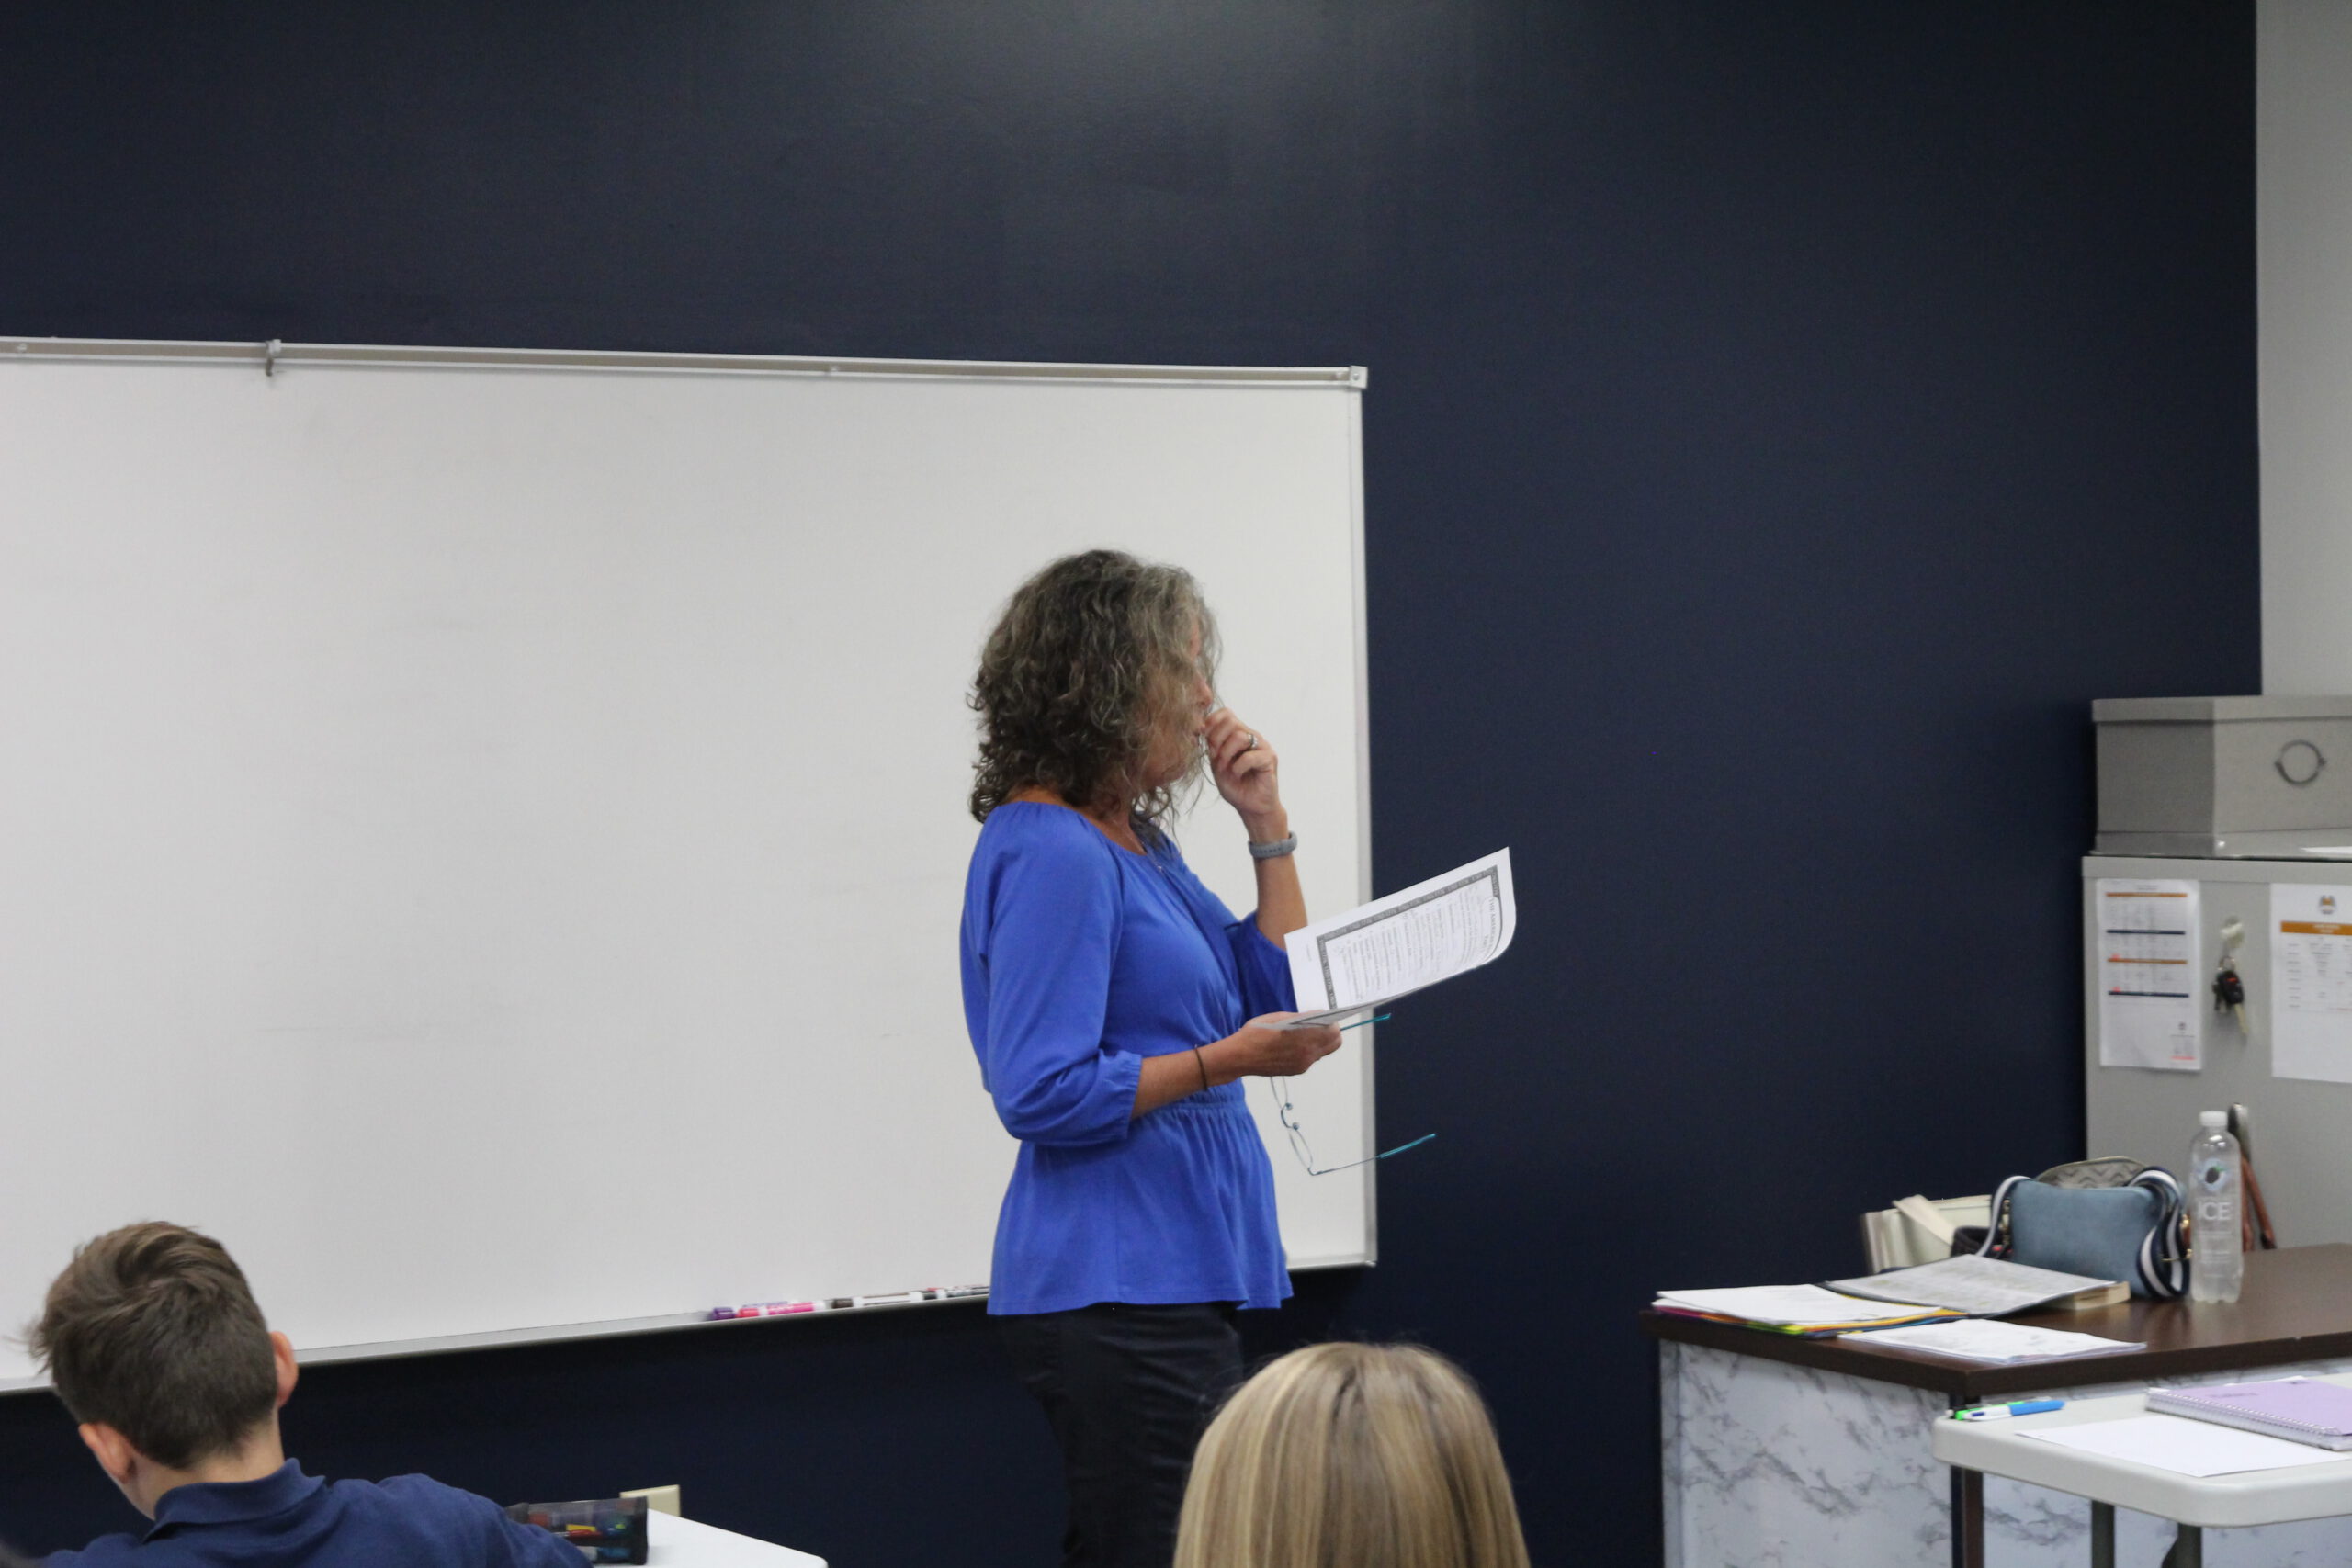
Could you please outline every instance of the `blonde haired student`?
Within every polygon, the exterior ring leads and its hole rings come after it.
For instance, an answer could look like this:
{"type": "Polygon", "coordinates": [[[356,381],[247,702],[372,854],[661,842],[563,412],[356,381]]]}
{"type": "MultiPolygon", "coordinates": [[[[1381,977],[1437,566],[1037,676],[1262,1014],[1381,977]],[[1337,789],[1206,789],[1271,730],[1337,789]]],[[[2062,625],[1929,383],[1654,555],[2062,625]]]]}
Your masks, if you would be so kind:
{"type": "Polygon", "coordinates": [[[1466,1376],[1448,1359],[1419,1347],[1329,1343],[1293,1352],[1267,1365],[1236,1393],[1210,1426],[1199,1447],[1182,1509],[1174,1568],[1528,1568],[1529,1562],[1509,1479],[1485,1404],[1466,1376]]]}

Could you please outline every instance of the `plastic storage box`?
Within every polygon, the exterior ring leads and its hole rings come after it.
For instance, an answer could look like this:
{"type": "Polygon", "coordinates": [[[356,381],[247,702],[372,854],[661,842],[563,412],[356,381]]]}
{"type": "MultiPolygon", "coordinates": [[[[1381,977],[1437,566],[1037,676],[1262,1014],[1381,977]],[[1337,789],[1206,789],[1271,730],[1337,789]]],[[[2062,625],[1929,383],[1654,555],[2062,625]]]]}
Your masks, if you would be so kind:
{"type": "Polygon", "coordinates": [[[2101,699],[2092,705],[2098,751],[2098,829],[2095,853],[2120,855],[2298,857],[2321,847],[2352,846],[2352,698],[2323,695],[2101,699]]]}

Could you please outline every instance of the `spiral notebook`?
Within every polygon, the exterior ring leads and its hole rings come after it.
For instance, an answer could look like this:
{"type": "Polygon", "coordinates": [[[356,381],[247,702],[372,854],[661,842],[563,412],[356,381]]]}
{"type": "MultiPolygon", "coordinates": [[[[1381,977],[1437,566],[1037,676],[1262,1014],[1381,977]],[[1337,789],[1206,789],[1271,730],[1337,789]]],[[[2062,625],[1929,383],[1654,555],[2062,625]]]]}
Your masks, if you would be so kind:
{"type": "Polygon", "coordinates": [[[2337,1450],[2352,1449],[2352,1387],[2304,1377],[2290,1377],[2245,1383],[2188,1389],[2152,1389],[2146,1401],[2148,1410],[2194,1418],[2337,1450]]]}

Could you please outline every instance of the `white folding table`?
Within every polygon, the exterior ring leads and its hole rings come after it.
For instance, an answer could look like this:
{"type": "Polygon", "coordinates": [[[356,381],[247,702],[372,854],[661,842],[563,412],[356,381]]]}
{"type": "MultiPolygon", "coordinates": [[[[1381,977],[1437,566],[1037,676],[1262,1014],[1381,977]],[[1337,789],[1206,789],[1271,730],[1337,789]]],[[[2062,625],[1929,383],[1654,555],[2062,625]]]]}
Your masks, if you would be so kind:
{"type": "Polygon", "coordinates": [[[656,1511],[648,1514],[649,1568],[827,1568],[821,1558],[697,1521],[656,1511]]]}
{"type": "MultiPolygon", "coordinates": [[[[1996,1475],[2090,1499],[2092,1568],[2114,1568],[2114,1508],[2120,1506],[2175,1521],[2181,1529],[2163,1568],[2203,1568],[2202,1530],[2282,1523],[2352,1514],[2352,1452],[2328,1463],[2200,1478],[2039,1440],[2029,1435],[2035,1430],[2121,1419],[2146,1414],[2145,1395],[2137,1393],[2074,1402],[2063,1410],[1993,1422],[1935,1421],[1930,1444],[1935,1458],[1954,1468],[1996,1475]]],[[[2352,1373],[2324,1380],[2352,1385],[2352,1373]]]]}

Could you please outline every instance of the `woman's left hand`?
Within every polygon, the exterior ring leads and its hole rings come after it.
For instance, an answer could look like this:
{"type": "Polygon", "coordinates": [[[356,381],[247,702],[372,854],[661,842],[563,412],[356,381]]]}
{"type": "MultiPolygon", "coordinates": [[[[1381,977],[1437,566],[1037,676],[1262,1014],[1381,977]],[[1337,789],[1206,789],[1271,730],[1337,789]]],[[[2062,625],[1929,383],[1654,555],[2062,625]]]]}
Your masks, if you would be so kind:
{"type": "Polygon", "coordinates": [[[1211,773],[1220,795],[1240,814],[1255,840],[1264,829],[1273,838],[1286,831],[1279,790],[1279,758],[1270,743],[1238,718],[1230,708],[1221,708],[1208,717],[1203,736],[1211,773]]]}

